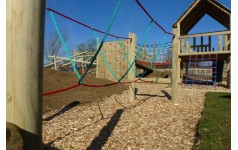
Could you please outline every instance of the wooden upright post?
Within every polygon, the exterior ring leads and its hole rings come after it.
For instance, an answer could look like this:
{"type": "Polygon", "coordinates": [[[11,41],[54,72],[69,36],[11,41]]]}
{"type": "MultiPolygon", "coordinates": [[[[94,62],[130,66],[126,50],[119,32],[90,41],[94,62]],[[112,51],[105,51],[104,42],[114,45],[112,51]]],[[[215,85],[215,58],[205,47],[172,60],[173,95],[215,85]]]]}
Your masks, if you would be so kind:
{"type": "Polygon", "coordinates": [[[42,87],[43,65],[44,36],[45,5],[45,0],[7,0],[6,7],[6,21],[7,29],[6,27],[7,35],[6,49],[7,55],[7,78],[6,121],[17,125],[21,130],[21,135],[23,138],[24,143],[23,150],[41,150],[42,140],[42,87]]]}
{"type": "MultiPolygon", "coordinates": [[[[96,70],[96,78],[100,77],[99,76],[99,57],[101,56],[97,55],[97,59],[96,70]]],[[[99,37],[97,37],[96,41],[97,39],[96,47],[96,51],[97,51],[99,47],[99,42],[98,44],[99,40],[99,37]]]]}
{"type": "MultiPolygon", "coordinates": [[[[180,60],[178,55],[180,50],[180,42],[178,36],[180,36],[180,26],[178,23],[177,28],[178,29],[173,29],[173,34],[175,34],[175,36],[173,40],[173,41],[172,45],[173,43],[172,56],[172,100],[173,104],[177,104],[179,97],[179,91],[178,87],[179,88],[178,84],[180,80],[180,60]]],[[[187,45],[189,44],[186,44],[186,50],[188,46],[187,45]]],[[[186,42],[188,41],[187,39],[186,42]]]]}
{"type": "MultiPolygon", "coordinates": [[[[135,58],[135,54],[136,42],[136,37],[135,33],[129,33],[129,38],[131,39],[130,42],[130,48],[128,54],[129,52],[129,57],[128,57],[131,64],[135,58]]],[[[130,85],[129,83],[129,100],[132,101],[135,99],[135,83],[131,83],[130,85]]],[[[135,76],[132,69],[136,70],[135,69],[135,62],[133,66],[131,69],[128,74],[128,79],[129,81],[133,81],[135,80],[135,76]]]]}
{"type": "Polygon", "coordinates": [[[57,70],[57,65],[56,58],[56,54],[54,54],[53,57],[54,69],[57,70]]]}

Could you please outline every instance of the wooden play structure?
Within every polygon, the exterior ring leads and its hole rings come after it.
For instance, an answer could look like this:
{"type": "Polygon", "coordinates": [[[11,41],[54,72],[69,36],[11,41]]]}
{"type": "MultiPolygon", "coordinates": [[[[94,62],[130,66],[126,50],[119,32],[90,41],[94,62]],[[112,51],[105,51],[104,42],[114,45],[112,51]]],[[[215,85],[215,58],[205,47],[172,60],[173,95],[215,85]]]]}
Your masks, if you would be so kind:
{"type": "MultiPolygon", "coordinates": [[[[92,58],[95,54],[95,52],[90,52],[86,51],[82,52],[79,52],[75,50],[73,51],[73,55],[69,57],[73,60],[73,61],[78,69],[78,71],[82,74],[85,70],[87,66],[91,61],[92,58]]],[[[69,58],[65,57],[58,57],[55,55],[49,55],[51,56],[47,56],[54,62],[44,65],[44,67],[49,67],[53,69],[58,70],[73,71],[72,67],[71,66],[71,62],[70,64],[69,58]]],[[[89,71],[92,72],[96,72],[97,61],[95,61],[91,70],[89,71]]]]}
{"type": "MultiPolygon", "coordinates": [[[[103,78],[108,79],[113,81],[117,81],[118,80],[114,77],[112,72],[110,72],[110,69],[107,68],[110,67],[113,72],[114,72],[116,77],[121,77],[125,73],[128,68],[129,65],[128,62],[127,62],[122,49],[123,47],[126,57],[131,55],[133,52],[135,56],[135,48],[131,49],[131,47],[135,47],[135,45],[130,45],[136,43],[132,41],[136,40],[134,39],[133,38],[131,43],[129,38],[128,40],[122,40],[119,42],[123,45],[120,46],[118,42],[120,41],[105,42],[103,46],[101,51],[102,51],[97,57],[98,64],[97,71],[97,77],[99,78],[103,78]],[[104,55],[105,59],[104,60],[102,55],[104,55]],[[104,62],[107,61],[107,63],[104,62]]],[[[124,81],[128,81],[128,75],[126,75],[126,77],[122,80],[124,81]]],[[[132,57],[132,61],[130,58],[130,62],[134,61],[133,60],[133,55],[132,57]]]]}
{"type": "MultiPolygon", "coordinates": [[[[152,68],[148,68],[148,60],[153,58],[156,54],[157,47],[155,43],[153,44],[154,54],[148,54],[148,46],[144,45],[144,49],[137,59],[135,59],[137,54],[136,33],[129,33],[129,38],[119,37],[108,33],[115,17],[113,16],[106,32],[101,31],[93,28],[68,17],[67,18],[84,26],[87,28],[104,34],[102,42],[97,45],[97,52],[92,53],[87,51],[78,53],[75,50],[73,55],[68,58],[54,56],[48,56],[53,59],[52,63],[43,66],[45,4],[44,0],[37,1],[27,0],[18,1],[8,0],[7,3],[7,61],[7,76],[6,121],[19,127],[24,143],[24,149],[42,149],[42,88],[42,81],[43,67],[50,67],[56,70],[70,65],[69,60],[73,60],[72,66],[77,68],[81,75],[76,87],[84,84],[79,81],[83,80],[84,76],[91,71],[95,71],[96,77],[103,78],[119,82],[111,85],[119,84],[120,80],[115,79],[115,75],[119,77],[126,75],[120,79],[125,82],[131,81],[129,88],[129,100],[135,100],[135,91],[134,82],[136,79],[133,69],[139,68],[145,70],[159,69],[159,66],[172,66],[172,100],[173,104],[178,104],[179,96],[179,86],[182,84],[199,84],[205,81],[206,85],[210,84],[215,85],[223,81],[223,73],[227,74],[225,79],[228,87],[230,87],[231,81],[230,75],[231,69],[231,60],[230,19],[231,11],[215,0],[195,0],[192,4],[173,25],[173,34],[168,32],[157,23],[140,4],[140,6],[151,20],[151,24],[154,23],[167,34],[173,35],[172,48],[169,45],[166,56],[160,61],[153,63],[152,68]],[[187,34],[194,26],[206,13],[228,29],[225,31],[219,31],[206,33],[192,34],[187,34]],[[117,41],[105,42],[107,34],[120,40],[121,46],[117,41]],[[128,58],[124,57],[122,50],[121,45],[127,54],[128,58]],[[99,51],[104,53],[107,63],[105,61],[99,51]],[[109,64],[114,73],[114,76],[109,68],[106,64],[109,64]],[[130,63],[132,69],[128,70],[130,63]],[[27,18],[24,22],[21,20],[27,18]],[[134,60],[135,63],[131,64],[134,60]]],[[[153,79],[159,83],[171,83],[171,78],[165,80],[153,79]]],[[[61,14],[52,9],[47,8],[53,17],[53,13],[61,14]]],[[[117,11],[119,4],[115,10],[117,11]]]]}
{"type": "Polygon", "coordinates": [[[172,60],[172,101],[176,104],[179,98],[179,83],[183,82],[183,73],[182,69],[186,67],[186,72],[188,73],[189,66],[189,62],[193,62],[198,63],[204,61],[208,61],[213,63],[212,67],[210,68],[214,83],[218,82],[217,78],[223,71],[223,65],[225,61],[228,70],[227,73],[227,86],[230,87],[230,57],[231,53],[230,44],[231,44],[230,39],[230,17],[231,11],[218,2],[214,0],[196,0],[183,14],[173,25],[173,34],[174,34],[172,50],[173,51],[172,60]],[[222,25],[228,29],[225,31],[221,31],[205,33],[193,34],[187,34],[194,26],[206,13],[217,21],[222,25]],[[217,68],[219,68],[219,73],[217,68]]]}

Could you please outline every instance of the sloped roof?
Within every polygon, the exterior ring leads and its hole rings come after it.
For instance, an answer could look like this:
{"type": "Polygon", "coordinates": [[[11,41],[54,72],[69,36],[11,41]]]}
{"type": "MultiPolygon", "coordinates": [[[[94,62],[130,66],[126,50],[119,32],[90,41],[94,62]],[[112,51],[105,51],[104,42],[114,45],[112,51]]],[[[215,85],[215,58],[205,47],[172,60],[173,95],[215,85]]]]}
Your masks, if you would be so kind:
{"type": "Polygon", "coordinates": [[[182,15],[174,24],[172,27],[175,28],[177,27],[177,23],[180,23],[180,28],[181,34],[187,34],[197,23],[206,13],[221,24],[228,29],[230,29],[230,17],[231,11],[223,5],[218,2],[215,0],[195,0],[192,4],[182,15]]]}

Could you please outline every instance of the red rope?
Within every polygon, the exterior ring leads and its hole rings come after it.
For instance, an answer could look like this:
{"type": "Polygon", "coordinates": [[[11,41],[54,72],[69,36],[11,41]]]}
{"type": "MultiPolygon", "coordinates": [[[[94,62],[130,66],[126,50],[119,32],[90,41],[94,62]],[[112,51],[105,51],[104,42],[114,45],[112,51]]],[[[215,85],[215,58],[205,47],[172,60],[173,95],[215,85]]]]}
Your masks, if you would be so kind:
{"type": "MultiPolygon", "coordinates": [[[[91,27],[85,24],[74,19],[59,12],[51,8],[45,8],[59,15],[72,21],[83,26],[87,28],[92,29],[96,31],[101,33],[106,34],[105,32],[91,27]]],[[[108,33],[108,35],[116,38],[127,39],[131,39],[129,38],[118,36],[108,33]]]]}
{"type": "Polygon", "coordinates": [[[151,20],[161,29],[166,33],[174,36],[175,35],[171,33],[166,31],[159,23],[155,20],[154,19],[143,6],[138,0],[135,0],[137,3],[142,9],[151,20]]]}
{"type": "Polygon", "coordinates": [[[128,84],[136,82],[139,80],[143,81],[144,82],[151,82],[151,83],[154,81],[146,81],[139,78],[133,81],[127,82],[115,82],[108,84],[101,85],[91,84],[78,84],[65,88],[61,89],[48,92],[43,94],[43,96],[51,95],[54,94],[62,92],[75,88],[79,86],[92,87],[96,87],[98,88],[103,87],[110,86],[118,84],[128,84]]]}
{"type": "Polygon", "coordinates": [[[63,89],[56,90],[45,93],[42,95],[45,96],[50,95],[58,93],[72,89],[77,87],[81,85],[79,84],[77,84],[63,89]]]}

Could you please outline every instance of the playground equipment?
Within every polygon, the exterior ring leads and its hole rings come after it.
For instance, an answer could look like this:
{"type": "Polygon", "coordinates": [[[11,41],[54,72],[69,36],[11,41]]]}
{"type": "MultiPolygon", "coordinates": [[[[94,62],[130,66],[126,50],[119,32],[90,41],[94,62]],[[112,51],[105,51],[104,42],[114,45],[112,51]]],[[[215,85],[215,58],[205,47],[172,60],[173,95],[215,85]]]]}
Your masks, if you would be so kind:
{"type": "Polygon", "coordinates": [[[178,88],[179,84],[183,82],[187,85],[189,82],[192,86],[197,82],[200,86],[202,82],[207,84],[205,85],[214,85],[218,82],[222,82],[218,79],[221,79],[224,68],[224,63],[225,61],[228,70],[227,73],[227,86],[230,87],[230,54],[231,56],[230,41],[230,10],[225,7],[218,2],[214,0],[196,0],[174,24],[173,27],[173,32],[174,36],[172,50],[173,48],[172,63],[172,100],[174,103],[178,103],[179,92],[178,88]],[[207,33],[193,34],[188,35],[188,33],[192,28],[206,13],[216,20],[221,24],[227,28],[227,31],[211,32],[207,33]],[[198,78],[191,77],[191,66],[195,70],[193,74],[200,76],[198,78]],[[186,67],[186,76],[184,79],[183,74],[184,63],[186,67]],[[200,44],[196,43],[200,39],[200,44]]]}
{"type": "MultiPolygon", "coordinates": [[[[154,65],[157,57],[152,57],[150,64],[146,63],[148,59],[142,54],[143,59],[138,61],[138,57],[142,50],[142,45],[144,45],[152,24],[154,24],[165,33],[161,44],[165,44],[166,35],[173,35],[172,50],[172,100],[174,104],[177,104],[179,96],[178,86],[182,81],[182,77],[183,63],[187,64],[185,85],[191,77],[190,71],[192,67],[195,70],[193,74],[201,74],[196,72],[199,66],[201,69],[201,61],[206,60],[208,68],[202,70],[212,72],[210,76],[212,83],[216,83],[220,77],[219,72],[222,72],[224,61],[226,62],[228,70],[227,79],[227,86],[230,86],[230,57],[231,53],[230,48],[230,11],[215,0],[196,0],[189,8],[179,19],[173,26],[173,34],[165,30],[146,10],[138,0],[136,2],[150,19],[143,41],[135,56],[134,54],[136,45],[135,34],[130,34],[128,38],[120,37],[109,33],[111,27],[120,4],[122,0],[118,0],[117,5],[107,28],[105,32],[98,30],[60,13],[50,8],[48,8],[53,22],[67,55],[71,65],[78,78],[78,84],[72,86],[67,88],[43,94],[47,95],[68,90],[80,86],[100,87],[120,84],[132,84],[130,91],[130,98],[134,100],[134,90],[133,83],[139,80],[144,81],[140,78],[154,65]],[[117,81],[109,85],[90,85],[82,83],[84,78],[94,64],[98,55],[103,47],[107,36],[111,36],[120,39],[125,39],[131,42],[130,51],[127,55],[129,56],[127,61],[128,65],[125,71],[117,81]],[[98,42],[98,47],[90,62],[88,60],[88,65],[84,72],[80,75],[71,56],[58,27],[55,19],[53,13],[57,14],[83,26],[95,32],[99,32],[105,34],[100,42],[98,42]],[[228,29],[227,31],[206,33],[187,35],[190,30],[202,17],[206,13],[211,16],[228,29]],[[135,63],[142,63],[150,65],[145,67],[145,71],[142,75],[138,75],[135,71],[135,63]],[[211,36],[218,36],[218,42],[212,43],[211,36]],[[121,82],[127,75],[129,82],[121,82]],[[205,42],[204,37],[208,37],[208,44],[204,44],[205,42]],[[198,37],[200,40],[200,44],[195,44],[198,37]],[[138,79],[134,79],[135,75],[138,79]]],[[[43,48],[44,12],[45,0],[39,1],[24,0],[20,2],[9,0],[7,3],[7,121],[17,125],[22,129],[22,134],[24,141],[24,149],[41,149],[41,110],[42,88],[43,48]],[[22,18],[30,18],[23,22],[22,18]]],[[[61,59],[55,56],[51,56],[54,60],[55,69],[57,69],[57,59],[61,59]]],[[[84,60],[78,63],[84,63],[84,60]]]]}
{"type": "MultiPolygon", "coordinates": [[[[80,74],[84,73],[85,70],[87,66],[91,61],[90,61],[94,55],[96,53],[94,52],[87,52],[89,51],[80,52],[80,53],[75,50],[74,49],[74,54],[69,57],[73,59],[72,60],[77,69],[80,74]]],[[[56,55],[51,55],[53,56],[47,56],[53,60],[53,62],[48,64],[44,65],[44,67],[51,67],[53,69],[58,70],[73,71],[73,69],[70,62],[69,58],[65,57],[56,57],[56,55]]],[[[95,61],[91,70],[89,71],[92,72],[96,72],[97,61],[95,61]]]]}

